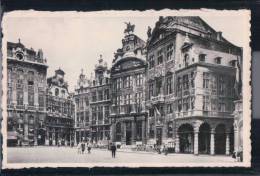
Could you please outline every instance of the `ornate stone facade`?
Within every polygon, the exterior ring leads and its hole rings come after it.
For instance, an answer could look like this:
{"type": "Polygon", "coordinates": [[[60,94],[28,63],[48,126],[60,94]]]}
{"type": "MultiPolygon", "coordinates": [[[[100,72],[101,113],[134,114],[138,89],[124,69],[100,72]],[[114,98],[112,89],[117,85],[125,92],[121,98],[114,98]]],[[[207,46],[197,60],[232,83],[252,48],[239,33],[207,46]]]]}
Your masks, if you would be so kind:
{"type": "Polygon", "coordinates": [[[75,126],[74,125],[75,131],[75,139],[74,137],[75,142],[73,143],[77,144],[80,142],[81,142],[90,138],[91,129],[90,128],[91,121],[90,112],[90,107],[89,103],[90,99],[90,86],[91,82],[83,72],[83,69],[82,72],[79,76],[79,77],[76,88],[75,87],[74,99],[76,107],[75,126]]]}
{"type": "Polygon", "coordinates": [[[7,45],[7,88],[8,86],[7,95],[7,109],[8,117],[7,132],[8,130],[7,140],[8,146],[14,146],[16,145],[20,146],[35,145],[44,145],[45,137],[45,129],[46,99],[46,77],[47,67],[46,60],[43,56],[42,50],[34,51],[31,47],[31,49],[26,48],[20,41],[18,43],[14,43],[8,42],[7,45]]]}
{"type": "Polygon", "coordinates": [[[147,105],[149,108],[149,137],[156,140],[157,144],[166,143],[171,139],[174,141],[176,152],[200,154],[230,154],[234,148],[234,139],[233,126],[234,118],[232,114],[234,110],[235,91],[234,87],[235,83],[236,66],[237,58],[242,58],[242,49],[232,44],[222,37],[221,32],[217,32],[206,24],[200,17],[160,17],[155,27],[149,36],[147,47],[147,60],[148,64],[147,79],[148,92],[147,105]]]}
{"type": "MultiPolygon", "coordinates": [[[[113,142],[117,142],[117,144],[123,146],[127,145],[140,144],[146,144],[146,138],[147,114],[145,111],[145,70],[146,66],[145,55],[145,42],[133,33],[133,30],[126,30],[125,36],[122,42],[122,48],[118,49],[116,53],[112,64],[111,73],[111,82],[112,102],[111,113],[110,117],[112,122],[111,131],[111,137],[113,142]]],[[[127,27],[134,26],[128,23],[127,27]]]]}
{"type": "Polygon", "coordinates": [[[46,145],[70,145],[73,140],[74,129],[75,107],[72,96],[68,93],[68,85],[66,81],[65,83],[64,76],[65,74],[63,70],[59,69],[55,71],[54,76],[47,79],[48,88],[47,89],[47,102],[46,107],[47,111],[46,118],[46,142],[45,140],[46,145]]]}
{"type": "Polygon", "coordinates": [[[103,59],[101,54],[98,62],[95,66],[94,75],[92,73],[90,88],[90,105],[91,121],[90,125],[91,129],[91,134],[90,138],[93,143],[99,145],[99,146],[103,146],[108,144],[108,140],[110,140],[110,118],[109,120],[111,102],[110,77],[110,70],[108,70],[107,64],[103,59]]]}

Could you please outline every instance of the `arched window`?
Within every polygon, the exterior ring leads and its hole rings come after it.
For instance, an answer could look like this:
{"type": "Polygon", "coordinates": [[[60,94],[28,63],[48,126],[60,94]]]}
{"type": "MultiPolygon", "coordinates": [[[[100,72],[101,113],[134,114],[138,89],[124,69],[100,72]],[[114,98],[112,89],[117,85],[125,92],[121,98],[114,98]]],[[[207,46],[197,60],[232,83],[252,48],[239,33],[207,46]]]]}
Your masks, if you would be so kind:
{"type": "Polygon", "coordinates": [[[59,94],[59,89],[57,87],[55,90],[55,96],[58,96],[59,94]]]}
{"type": "Polygon", "coordinates": [[[172,138],[173,136],[173,122],[168,122],[167,126],[167,130],[168,134],[167,133],[168,138],[172,138]]]}
{"type": "Polygon", "coordinates": [[[186,68],[189,64],[189,56],[190,55],[186,54],[184,56],[184,65],[186,68]]]}

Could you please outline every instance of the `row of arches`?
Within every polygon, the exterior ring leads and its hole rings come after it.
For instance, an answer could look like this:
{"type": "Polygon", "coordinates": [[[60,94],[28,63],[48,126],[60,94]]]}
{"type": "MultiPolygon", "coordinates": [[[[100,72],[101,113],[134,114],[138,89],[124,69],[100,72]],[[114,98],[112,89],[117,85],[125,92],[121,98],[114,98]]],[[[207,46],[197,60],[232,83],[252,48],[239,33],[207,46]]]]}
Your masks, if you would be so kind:
{"type": "Polygon", "coordinates": [[[179,144],[176,146],[180,147],[176,150],[180,152],[180,153],[211,154],[229,154],[233,152],[234,148],[234,139],[233,126],[232,129],[228,129],[224,124],[220,124],[215,127],[216,128],[211,127],[208,123],[204,123],[200,125],[198,132],[195,132],[193,126],[190,124],[185,124],[181,125],[178,129],[178,140],[179,144]]]}

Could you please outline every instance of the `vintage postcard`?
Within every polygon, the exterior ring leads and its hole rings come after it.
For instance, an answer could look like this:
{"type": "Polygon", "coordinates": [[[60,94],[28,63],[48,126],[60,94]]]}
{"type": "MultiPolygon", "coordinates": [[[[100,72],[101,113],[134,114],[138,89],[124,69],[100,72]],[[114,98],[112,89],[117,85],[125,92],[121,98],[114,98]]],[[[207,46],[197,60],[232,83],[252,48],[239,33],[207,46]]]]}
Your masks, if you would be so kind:
{"type": "Polygon", "coordinates": [[[3,115],[2,127],[3,141],[3,168],[54,167],[92,167],[96,166],[119,167],[251,167],[251,143],[250,139],[251,103],[250,69],[251,65],[250,32],[250,10],[219,10],[199,9],[201,10],[123,11],[65,12],[15,11],[4,14],[2,23],[3,33],[3,97],[2,101],[3,115]]]}

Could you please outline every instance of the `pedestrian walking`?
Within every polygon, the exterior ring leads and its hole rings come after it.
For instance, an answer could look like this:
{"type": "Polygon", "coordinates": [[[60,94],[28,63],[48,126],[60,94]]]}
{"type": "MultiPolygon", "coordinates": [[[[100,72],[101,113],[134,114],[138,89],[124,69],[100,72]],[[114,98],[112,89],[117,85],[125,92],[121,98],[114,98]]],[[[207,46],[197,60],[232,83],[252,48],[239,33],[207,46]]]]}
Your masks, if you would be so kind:
{"type": "Polygon", "coordinates": [[[113,143],[111,147],[112,157],[113,158],[115,158],[116,154],[116,145],[113,143]]]}
{"type": "Polygon", "coordinates": [[[165,155],[168,155],[168,149],[167,145],[164,145],[163,152],[164,150],[165,155]]]}
{"type": "Polygon", "coordinates": [[[79,142],[77,146],[77,150],[78,154],[81,154],[82,149],[81,148],[81,142],[79,142]]]}
{"type": "Polygon", "coordinates": [[[87,146],[88,154],[92,153],[91,152],[91,145],[89,143],[87,146]]]}
{"type": "Polygon", "coordinates": [[[84,154],[85,148],[85,143],[83,141],[81,144],[82,154],[84,154]]]}

